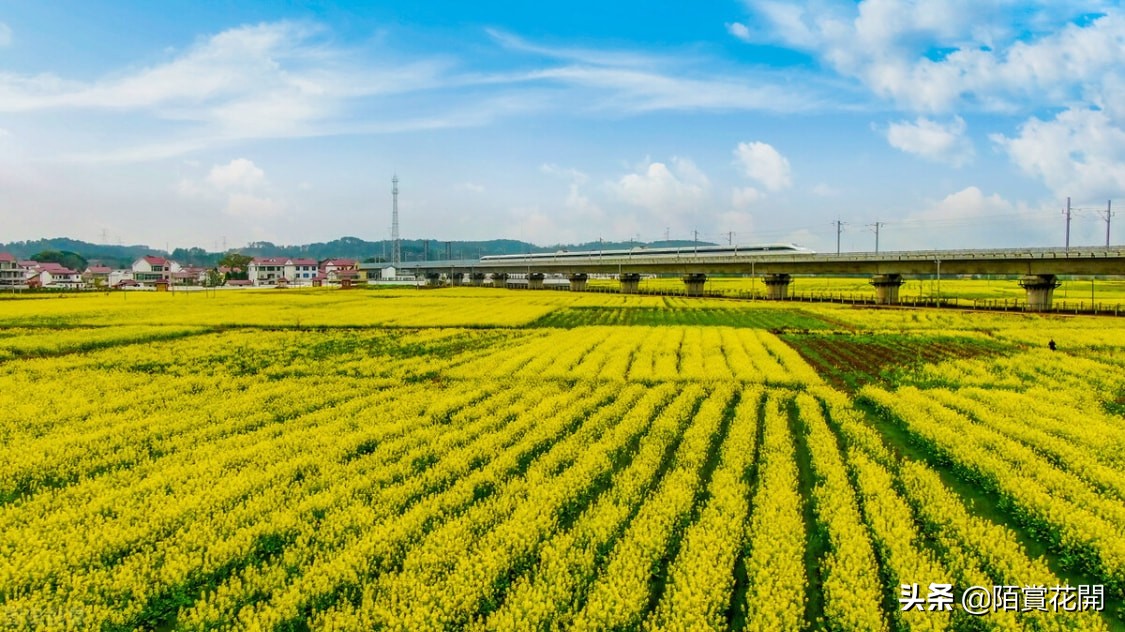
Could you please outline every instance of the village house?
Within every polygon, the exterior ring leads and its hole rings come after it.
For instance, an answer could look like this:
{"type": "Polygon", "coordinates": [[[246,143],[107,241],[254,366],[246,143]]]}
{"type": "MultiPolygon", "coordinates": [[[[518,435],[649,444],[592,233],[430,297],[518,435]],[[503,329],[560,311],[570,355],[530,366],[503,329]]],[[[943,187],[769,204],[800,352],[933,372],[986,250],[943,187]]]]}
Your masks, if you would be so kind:
{"type": "Polygon", "coordinates": [[[181,266],[174,261],[159,256],[147,255],[136,259],[132,264],[133,280],[142,285],[153,286],[159,281],[166,284],[171,282],[173,273],[182,271],[181,266]]]}
{"type": "Polygon", "coordinates": [[[82,274],[82,279],[88,286],[99,287],[106,287],[110,285],[109,277],[113,270],[109,266],[99,265],[90,265],[82,274]]]}
{"type": "Polygon", "coordinates": [[[318,263],[315,259],[307,258],[293,258],[286,261],[286,275],[291,285],[307,286],[312,284],[312,280],[318,275],[318,263]]]}
{"type": "Polygon", "coordinates": [[[207,279],[207,269],[199,266],[184,266],[179,271],[171,273],[171,280],[174,285],[185,286],[193,286],[205,284],[207,279]]]}
{"type": "Polygon", "coordinates": [[[25,285],[25,276],[24,272],[19,265],[17,258],[8,253],[0,253],[0,287],[16,287],[25,285]]]}
{"type": "Polygon", "coordinates": [[[349,285],[355,282],[358,278],[358,262],[353,259],[329,259],[320,263],[320,279],[322,284],[326,283],[331,284],[345,284],[349,285]]]}
{"type": "Polygon", "coordinates": [[[254,286],[273,286],[278,284],[279,280],[285,277],[286,258],[280,257],[255,257],[247,264],[247,276],[254,286]]]}
{"type": "Polygon", "coordinates": [[[35,287],[65,289],[80,289],[86,286],[79,272],[53,262],[43,262],[38,264],[28,272],[25,281],[29,287],[35,287]]]}
{"type": "Polygon", "coordinates": [[[302,286],[311,285],[318,272],[317,260],[304,258],[266,257],[255,257],[248,265],[248,278],[257,286],[293,285],[302,286]]]}
{"type": "Polygon", "coordinates": [[[108,285],[111,287],[123,287],[136,284],[133,275],[133,271],[130,269],[117,269],[110,272],[108,276],[108,285]]]}

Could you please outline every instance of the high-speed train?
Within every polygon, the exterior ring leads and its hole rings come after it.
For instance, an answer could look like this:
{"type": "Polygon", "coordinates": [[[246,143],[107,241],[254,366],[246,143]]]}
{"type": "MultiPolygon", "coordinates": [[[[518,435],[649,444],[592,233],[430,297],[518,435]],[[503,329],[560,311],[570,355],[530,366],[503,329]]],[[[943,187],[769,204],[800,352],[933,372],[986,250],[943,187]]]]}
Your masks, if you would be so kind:
{"type": "Polygon", "coordinates": [[[702,256],[750,256],[796,254],[813,254],[812,250],[793,244],[781,243],[751,245],[730,245],[724,246],[714,245],[663,247],[639,247],[623,250],[561,251],[542,253],[496,255],[488,255],[481,257],[480,261],[571,260],[596,259],[622,257],[667,258],[684,258],[702,256]]]}

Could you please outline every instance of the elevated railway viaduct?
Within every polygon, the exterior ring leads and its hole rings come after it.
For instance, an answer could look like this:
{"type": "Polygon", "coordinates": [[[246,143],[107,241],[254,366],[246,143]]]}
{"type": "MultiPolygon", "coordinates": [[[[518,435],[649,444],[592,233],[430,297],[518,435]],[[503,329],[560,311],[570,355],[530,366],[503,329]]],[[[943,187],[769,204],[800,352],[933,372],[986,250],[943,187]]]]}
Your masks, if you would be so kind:
{"type": "Polygon", "coordinates": [[[522,258],[437,260],[401,263],[400,269],[434,280],[444,276],[459,282],[465,279],[479,286],[490,276],[495,280],[507,279],[509,275],[526,275],[528,288],[541,288],[546,274],[561,274],[567,276],[572,290],[584,290],[590,274],[612,275],[619,279],[622,293],[636,293],[642,274],[680,275],[687,295],[701,295],[708,275],[730,274],[761,276],[767,289],[767,298],[781,300],[787,298],[792,275],[869,275],[876,292],[876,303],[888,305],[899,304],[898,293],[906,275],[1015,275],[1026,292],[1028,309],[1045,310],[1050,308],[1058,275],[1125,276],[1125,246],[1109,247],[904,251],[894,252],[830,254],[810,253],[783,253],[722,255],[683,253],[672,255],[648,256],[641,250],[626,254],[592,253],[581,257],[569,252],[566,257],[546,255],[522,258]]]}

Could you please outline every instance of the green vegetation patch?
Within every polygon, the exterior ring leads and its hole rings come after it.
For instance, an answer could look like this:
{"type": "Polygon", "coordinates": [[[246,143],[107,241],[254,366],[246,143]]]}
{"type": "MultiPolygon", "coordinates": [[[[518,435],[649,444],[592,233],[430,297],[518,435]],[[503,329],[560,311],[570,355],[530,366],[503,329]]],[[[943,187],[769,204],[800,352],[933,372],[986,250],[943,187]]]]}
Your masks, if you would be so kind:
{"type": "Polygon", "coordinates": [[[546,327],[569,328],[584,326],[724,326],[777,330],[809,330],[834,328],[834,324],[801,310],[706,307],[606,307],[573,307],[554,311],[529,324],[528,327],[546,327]]]}
{"type": "Polygon", "coordinates": [[[1018,349],[1018,345],[995,340],[953,336],[927,336],[896,334],[856,334],[837,332],[830,335],[789,333],[780,336],[792,347],[828,381],[838,388],[854,392],[866,384],[879,381],[892,385],[896,385],[916,374],[922,365],[956,359],[990,355],[1006,355],[1018,349]]]}

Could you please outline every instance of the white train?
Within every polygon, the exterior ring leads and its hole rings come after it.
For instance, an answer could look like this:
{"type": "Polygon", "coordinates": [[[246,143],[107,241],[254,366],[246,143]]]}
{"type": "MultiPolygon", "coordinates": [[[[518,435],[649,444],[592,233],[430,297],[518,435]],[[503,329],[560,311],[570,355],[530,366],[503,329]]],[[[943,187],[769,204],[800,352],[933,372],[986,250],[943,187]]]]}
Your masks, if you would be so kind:
{"type": "Polygon", "coordinates": [[[684,258],[702,256],[750,256],[796,254],[813,254],[812,250],[794,244],[780,243],[773,244],[717,246],[713,245],[664,247],[638,247],[626,250],[569,251],[562,250],[551,253],[540,253],[497,255],[489,255],[481,257],[481,261],[579,260],[624,257],[665,258],[684,258]]]}

